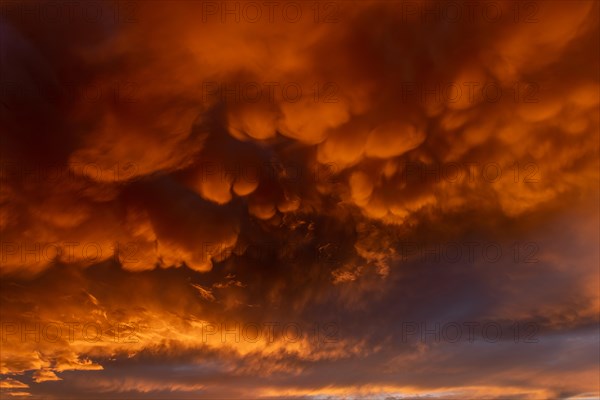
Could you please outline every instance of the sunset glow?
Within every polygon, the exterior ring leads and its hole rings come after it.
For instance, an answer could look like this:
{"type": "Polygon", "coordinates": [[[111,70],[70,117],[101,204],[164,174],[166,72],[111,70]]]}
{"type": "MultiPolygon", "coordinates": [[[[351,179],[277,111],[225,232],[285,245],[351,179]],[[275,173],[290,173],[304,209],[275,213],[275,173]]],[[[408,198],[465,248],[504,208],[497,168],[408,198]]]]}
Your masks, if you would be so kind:
{"type": "Polygon", "coordinates": [[[600,399],[600,74],[600,1],[227,1],[4,1],[0,2],[0,376],[0,399],[294,399],[298,400],[419,399],[600,399]]]}

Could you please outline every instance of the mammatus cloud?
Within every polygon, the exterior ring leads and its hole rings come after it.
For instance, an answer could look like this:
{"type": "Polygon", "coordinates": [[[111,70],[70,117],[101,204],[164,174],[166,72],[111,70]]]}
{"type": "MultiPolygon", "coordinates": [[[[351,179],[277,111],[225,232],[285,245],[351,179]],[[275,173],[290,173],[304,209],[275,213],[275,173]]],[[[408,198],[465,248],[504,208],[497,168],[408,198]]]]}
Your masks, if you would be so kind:
{"type": "Polygon", "coordinates": [[[599,105],[600,101],[598,4],[592,1],[449,3],[424,1],[372,2],[125,2],[78,3],[6,2],[0,6],[1,207],[1,287],[2,341],[0,393],[9,398],[124,398],[399,398],[582,399],[598,396],[598,262],[599,105]]]}

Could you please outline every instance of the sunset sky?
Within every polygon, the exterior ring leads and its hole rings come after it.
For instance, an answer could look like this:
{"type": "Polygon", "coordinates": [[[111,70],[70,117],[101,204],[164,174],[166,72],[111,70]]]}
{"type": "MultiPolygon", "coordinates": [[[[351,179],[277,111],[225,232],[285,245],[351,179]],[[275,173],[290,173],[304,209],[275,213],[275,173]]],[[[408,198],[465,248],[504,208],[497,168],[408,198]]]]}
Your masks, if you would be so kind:
{"type": "Polygon", "coordinates": [[[319,400],[398,399],[600,399],[600,208],[600,1],[226,1],[1,1],[0,6],[0,399],[273,399],[319,400]]]}

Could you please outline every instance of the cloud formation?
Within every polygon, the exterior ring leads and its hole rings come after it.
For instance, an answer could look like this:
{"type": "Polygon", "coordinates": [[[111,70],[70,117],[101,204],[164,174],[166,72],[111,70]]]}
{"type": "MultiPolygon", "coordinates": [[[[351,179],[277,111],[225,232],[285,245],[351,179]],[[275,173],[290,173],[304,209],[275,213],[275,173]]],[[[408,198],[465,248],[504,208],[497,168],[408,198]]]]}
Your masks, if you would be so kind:
{"type": "Polygon", "coordinates": [[[598,4],[594,1],[453,3],[423,1],[373,2],[127,2],[78,4],[5,2],[1,6],[1,229],[2,395],[38,398],[82,398],[92,392],[100,398],[193,398],[199,396],[287,398],[416,398],[427,395],[443,398],[584,398],[598,395],[598,217],[600,70],[598,4]]]}

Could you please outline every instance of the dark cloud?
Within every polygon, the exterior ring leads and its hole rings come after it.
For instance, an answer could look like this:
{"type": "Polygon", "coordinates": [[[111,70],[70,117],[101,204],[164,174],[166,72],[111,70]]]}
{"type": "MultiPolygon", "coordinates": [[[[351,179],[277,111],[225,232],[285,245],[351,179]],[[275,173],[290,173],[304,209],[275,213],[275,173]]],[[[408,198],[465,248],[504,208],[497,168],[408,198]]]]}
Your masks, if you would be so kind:
{"type": "Polygon", "coordinates": [[[475,7],[469,3],[410,2],[284,3],[255,23],[245,2],[93,2],[53,17],[49,3],[6,3],[1,6],[2,185],[1,189],[2,281],[2,394],[38,398],[146,398],[249,397],[314,399],[329,398],[583,398],[598,395],[598,246],[598,4],[590,1],[517,3],[501,1],[475,7]],[[299,6],[303,14],[293,23],[290,7],[299,6]],[[450,16],[451,7],[460,7],[460,22],[450,16]],[[448,337],[458,325],[462,331],[457,341],[448,337]],[[229,5],[242,14],[220,13],[229,5]],[[474,342],[466,331],[476,325],[474,342]],[[503,330],[490,341],[490,331],[503,330]]]}

